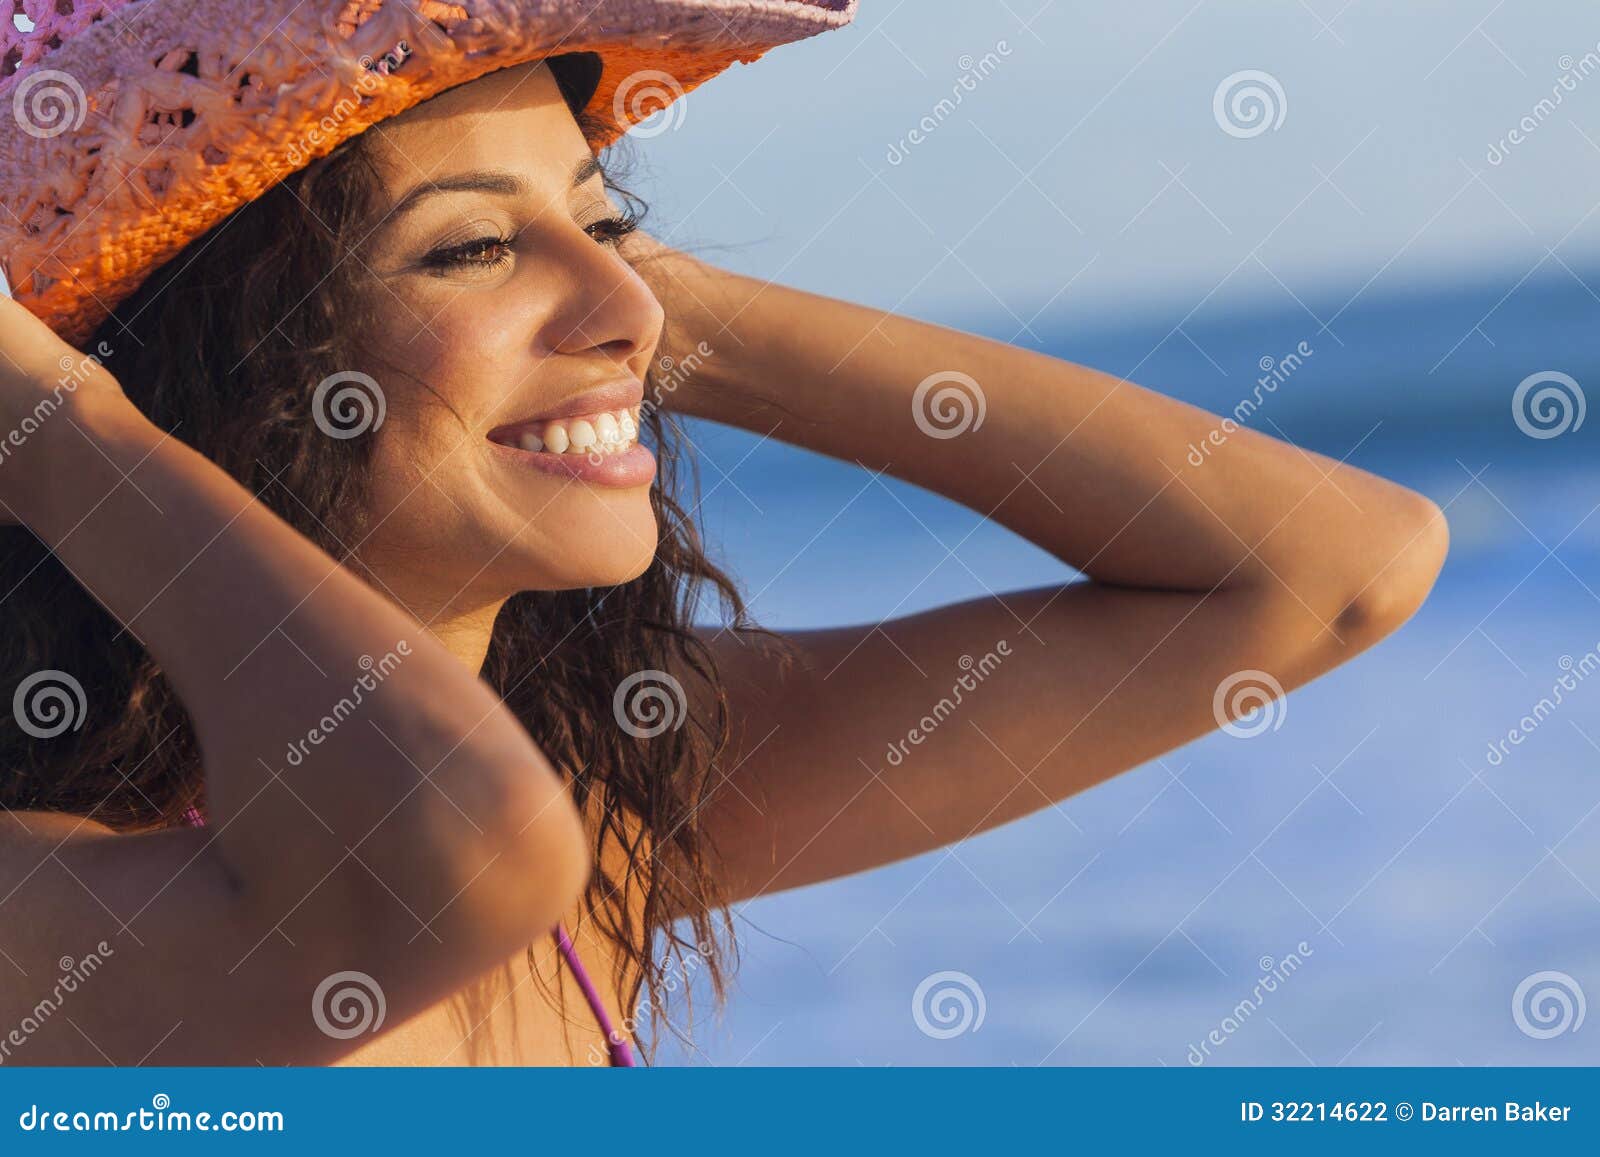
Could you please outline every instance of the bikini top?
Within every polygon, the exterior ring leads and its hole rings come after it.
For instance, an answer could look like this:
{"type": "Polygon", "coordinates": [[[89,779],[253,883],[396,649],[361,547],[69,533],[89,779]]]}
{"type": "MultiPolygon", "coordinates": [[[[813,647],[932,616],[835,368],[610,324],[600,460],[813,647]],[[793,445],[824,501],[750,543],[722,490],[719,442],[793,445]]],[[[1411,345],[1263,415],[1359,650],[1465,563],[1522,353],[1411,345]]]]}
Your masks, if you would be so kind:
{"type": "MultiPolygon", "coordinates": [[[[617,1031],[595,985],[583,964],[579,955],[564,926],[558,922],[553,933],[559,953],[573,975],[606,1038],[610,1066],[635,1068],[636,1064],[628,1040],[617,1031]]],[[[204,816],[192,806],[185,812],[184,821],[192,826],[204,826],[204,816]]]]}

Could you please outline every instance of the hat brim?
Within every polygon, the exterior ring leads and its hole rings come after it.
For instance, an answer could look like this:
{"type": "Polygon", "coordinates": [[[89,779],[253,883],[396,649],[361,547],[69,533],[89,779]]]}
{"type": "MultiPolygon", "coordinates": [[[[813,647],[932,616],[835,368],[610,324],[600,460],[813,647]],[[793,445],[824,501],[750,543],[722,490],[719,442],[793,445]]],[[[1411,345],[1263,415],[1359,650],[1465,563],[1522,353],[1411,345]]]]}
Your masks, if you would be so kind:
{"type": "Polygon", "coordinates": [[[846,24],[854,17],[856,0],[318,0],[290,6],[268,0],[203,0],[184,4],[151,4],[108,14],[0,83],[0,106],[13,111],[0,127],[0,253],[13,295],[70,341],[82,341],[157,268],[245,203],[368,128],[443,91],[497,70],[558,55],[593,54],[592,89],[582,106],[599,128],[591,143],[597,150],[736,62],[752,62],[771,49],[846,24]]]}

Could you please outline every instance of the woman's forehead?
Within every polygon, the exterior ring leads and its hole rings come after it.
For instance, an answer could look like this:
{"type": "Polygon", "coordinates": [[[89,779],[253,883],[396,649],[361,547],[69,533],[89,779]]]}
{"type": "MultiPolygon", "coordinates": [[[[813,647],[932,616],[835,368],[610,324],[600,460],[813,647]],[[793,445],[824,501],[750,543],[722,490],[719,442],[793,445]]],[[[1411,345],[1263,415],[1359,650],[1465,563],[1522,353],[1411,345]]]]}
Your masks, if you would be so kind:
{"type": "Polygon", "coordinates": [[[387,183],[402,191],[421,179],[436,179],[460,172],[487,169],[517,172],[531,185],[565,185],[573,167],[589,155],[588,145],[548,67],[539,62],[502,70],[449,90],[375,128],[374,155],[382,164],[387,183]]]}

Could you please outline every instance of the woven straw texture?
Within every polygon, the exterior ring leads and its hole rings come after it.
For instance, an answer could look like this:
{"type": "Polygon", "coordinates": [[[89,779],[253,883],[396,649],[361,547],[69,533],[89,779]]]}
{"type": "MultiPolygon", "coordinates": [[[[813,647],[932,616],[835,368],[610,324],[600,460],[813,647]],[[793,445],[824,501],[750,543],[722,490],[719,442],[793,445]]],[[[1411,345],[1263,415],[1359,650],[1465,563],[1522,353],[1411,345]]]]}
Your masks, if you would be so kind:
{"type": "Polygon", "coordinates": [[[736,62],[752,62],[770,49],[850,22],[855,0],[269,0],[0,0],[0,168],[0,256],[14,295],[70,341],[81,341],[154,270],[241,205],[359,132],[448,88],[505,67],[564,52],[597,51],[605,64],[589,108],[606,126],[597,148],[736,62]],[[28,32],[15,26],[18,10],[33,24],[28,32]]]}

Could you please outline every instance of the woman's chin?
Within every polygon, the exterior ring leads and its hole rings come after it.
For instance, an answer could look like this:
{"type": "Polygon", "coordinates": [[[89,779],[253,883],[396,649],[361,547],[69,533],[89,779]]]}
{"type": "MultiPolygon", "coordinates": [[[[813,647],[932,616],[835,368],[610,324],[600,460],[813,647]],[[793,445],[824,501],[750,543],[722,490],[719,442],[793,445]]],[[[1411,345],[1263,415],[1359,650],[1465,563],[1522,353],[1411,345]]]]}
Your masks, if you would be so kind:
{"type": "Polygon", "coordinates": [[[622,585],[642,576],[654,562],[657,544],[653,518],[646,534],[631,535],[621,531],[609,536],[609,541],[577,543],[560,558],[551,558],[547,552],[537,559],[530,559],[522,574],[523,590],[569,590],[622,585]]]}

